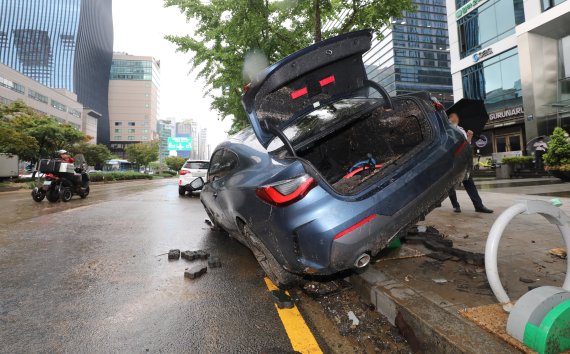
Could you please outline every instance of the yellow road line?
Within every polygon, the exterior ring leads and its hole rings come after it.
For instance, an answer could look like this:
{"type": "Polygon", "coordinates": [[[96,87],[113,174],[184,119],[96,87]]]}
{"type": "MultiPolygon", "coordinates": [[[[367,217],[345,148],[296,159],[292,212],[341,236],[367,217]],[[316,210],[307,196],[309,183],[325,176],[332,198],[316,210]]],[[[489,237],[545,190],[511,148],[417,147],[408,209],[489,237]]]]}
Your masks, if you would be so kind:
{"type": "MultiPolygon", "coordinates": [[[[303,318],[296,306],[290,309],[279,309],[277,305],[275,305],[276,309],[285,329],[294,350],[303,354],[323,353],[322,352],[315,338],[303,318]]],[[[269,291],[279,290],[271,281],[269,278],[265,277],[264,280],[269,291]]]]}

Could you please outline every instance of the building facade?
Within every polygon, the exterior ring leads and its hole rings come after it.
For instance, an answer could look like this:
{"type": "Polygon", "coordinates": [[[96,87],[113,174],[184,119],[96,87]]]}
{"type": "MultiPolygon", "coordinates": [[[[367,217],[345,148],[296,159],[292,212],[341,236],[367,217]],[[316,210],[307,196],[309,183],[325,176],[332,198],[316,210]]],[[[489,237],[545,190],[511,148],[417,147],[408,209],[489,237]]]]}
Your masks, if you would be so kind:
{"type": "Polygon", "coordinates": [[[76,93],[79,101],[100,115],[97,134],[99,141],[105,143],[108,136],[108,85],[113,43],[112,0],[73,0],[57,1],[35,0],[3,0],[0,4],[0,62],[50,88],[64,89],[76,93]]]}
{"type": "Polygon", "coordinates": [[[207,128],[202,128],[201,130],[200,128],[199,138],[200,136],[199,142],[198,155],[198,159],[205,160],[209,160],[209,155],[207,139],[207,128]]]}
{"type": "Polygon", "coordinates": [[[175,137],[184,137],[192,139],[192,151],[180,150],[176,151],[176,155],[182,157],[190,159],[195,159],[197,144],[196,137],[198,133],[197,123],[190,119],[182,122],[176,122],[175,137]]]}
{"type": "MultiPolygon", "coordinates": [[[[449,46],[445,0],[412,0],[418,11],[411,13],[405,12],[402,18],[392,20],[392,26],[384,28],[379,34],[375,34],[371,49],[363,57],[369,79],[378,83],[384,87],[390,95],[397,95],[421,91],[427,91],[438,98],[444,104],[449,105],[453,102],[450,66],[449,46]]],[[[340,21],[331,21],[324,28],[333,28],[339,25],[340,21]]],[[[338,18],[342,19],[348,13],[344,13],[338,18]]]]}
{"type": "Polygon", "coordinates": [[[111,130],[109,138],[111,151],[121,157],[124,157],[124,150],[128,144],[146,142],[158,139],[157,122],[159,116],[160,94],[160,63],[152,57],[129,55],[125,53],[114,53],[113,58],[109,86],[109,119],[111,130]]]}
{"type": "Polygon", "coordinates": [[[554,0],[447,0],[448,20],[451,54],[451,68],[455,101],[464,98],[484,100],[490,119],[478,144],[481,154],[494,156],[499,160],[502,156],[524,154],[537,136],[550,134],[556,126],[570,129],[570,1],[554,0]]]}
{"type": "Polygon", "coordinates": [[[54,118],[59,122],[69,124],[93,138],[90,141],[94,143],[97,138],[97,125],[100,115],[89,108],[85,108],[82,104],[78,102],[77,97],[74,93],[61,89],[52,89],[30,78],[7,66],[0,64],[0,104],[9,104],[15,101],[20,100],[41,114],[54,118]]]}
{"type": "Polygon", "coordinates": [[[159,139],[159,161],[163,161],[167,157],[169,156],[168,143],[168,138],[173,136],[172,121],[170,120],[157,120],[157,132],[159,139]]]}

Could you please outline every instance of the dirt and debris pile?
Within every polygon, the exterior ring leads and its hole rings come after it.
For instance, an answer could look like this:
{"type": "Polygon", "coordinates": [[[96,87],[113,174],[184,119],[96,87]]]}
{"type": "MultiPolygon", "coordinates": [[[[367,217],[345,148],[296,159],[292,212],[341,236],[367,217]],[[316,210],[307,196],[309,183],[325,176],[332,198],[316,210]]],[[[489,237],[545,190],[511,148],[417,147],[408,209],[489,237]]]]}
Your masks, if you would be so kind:
{"type": "Polygon", "coordinates": [[[303,287],[301,295],[310,296],[302,304],[303,311],[310,311],[305,304],[312,300],[319,304],[320,312],[324,313],[329,322],[338,332],[345,343],[342,348],[330,348],[333,353],[349,352],[370,353],[410,353],[410,348],[404,337],[400,335],[399,331],[388,322],[386,318],[377,312],[373,305],[362,302],[359,296],[349,283],[343,280],[336,280],[325,282],[308,282],[303,287]],[[348,350],[347,345],[353,348],[348,350]]]}

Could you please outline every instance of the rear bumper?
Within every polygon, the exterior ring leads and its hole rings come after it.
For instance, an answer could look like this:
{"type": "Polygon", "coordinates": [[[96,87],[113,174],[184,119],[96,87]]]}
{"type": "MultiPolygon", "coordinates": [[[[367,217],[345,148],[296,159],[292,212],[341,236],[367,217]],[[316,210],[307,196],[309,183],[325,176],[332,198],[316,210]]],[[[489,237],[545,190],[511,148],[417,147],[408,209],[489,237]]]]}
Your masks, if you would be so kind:
{"type": "Polygon", "coordinates": [[[370,197],[362,200],[346,201],[337,199],[320,187],[315,188],[300,202],[276,212],[259,215],[265,218],[255,220],[252,224],[256,235],[275,235],[263,241],[288,271],[300,274],[319,274],[326,275],[353,268],[357,259],[364,253],[374,256],[387,246],[401,230],[420,220],[446,198],[451,187],[462,180],[465,174],[466,162],[470,157],[470,151],[466,150],[454,159],[443,159],[437,163],[431,161],[431,172],[424,173],[421,162],[417,167],[423,171],[417,171],[408,177],[404,177],[370,197]]]}

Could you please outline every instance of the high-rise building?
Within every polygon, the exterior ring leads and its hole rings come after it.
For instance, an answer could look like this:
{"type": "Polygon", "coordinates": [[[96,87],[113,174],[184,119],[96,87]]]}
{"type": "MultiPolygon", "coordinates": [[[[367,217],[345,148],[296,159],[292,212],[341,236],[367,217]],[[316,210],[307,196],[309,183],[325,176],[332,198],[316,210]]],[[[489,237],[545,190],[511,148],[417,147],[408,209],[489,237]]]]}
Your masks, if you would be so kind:
{"type": "Polygon", "coordinates": [[[160,94],[160,62],[149,56],[136,56],[123,53],[114,53],[113,57],[109,87],[109,119],[111,130],[109,139],[111,151],[120,156],[124,156],[124,150],[127,144],[149,142],[158,138],[157,131],[157,122],[159,114],[160,94]]]}
{"type": "MultiPolygon", "coordinates": [[[[392,20],[392,26],[383,28],[379,33],[375,33],[371,48],[363,57],[369,79],[378,83],[384,87],[391,96],[420,91],[427,91],[438,98],[443,104],[450,105],[453,101],[446,10],[445,0],[412,0],[418,11],[412,12],[405,12],[401,18],[392,20]]],[[[326,25],[324,29],[333,28],[339,25],[346,13],[341,15],[337,21],[332,21],[326,25]]]]}
{"type": "Polygon", "coordinates": [[[539,136],[550,134],[557,125],[570,130],[570,1],[560,0],[447,0],[448,22],[450,34],[451,68],[453,79],[454,99],[468,98],[484,100],[491,117],[477,146],[483,155],[493,155],[499,160],[506,155],[521,155],[527,148],[527,143],[539,136]]]}
{"type": "Polygon", "coordinates": [[[200,131],[199,136],[200,136],[198,152],[198,159],[204,160],[208,160],[209,158],[208,152],[207,135],[207,128],[201,128],[200,131]]]}
{"type": "MultiPolygon", "coordinates": [[[[182,122],[177,122],[175,128],[175,136],[177,137],[181,137],[192,138],[192,124],[191,120],[186,120],[182,122]]],[[[177,150],[179,151],[176,151],[177,156],[183,157],[186,158],[191,158],[191,155],[192,151],[181,150],[177,150]]]]}
{"type": "Polygon", "coordinates": [[[162,161],[169,156],[168,143],[168,138],[171,137],[173,132],[172,127],[172,120],[157,120],[157,132],[159,140],[159,160],[162,161]]]}
{"type": "Polygon", "coordinates": [[[76,94],[63,89],[52,89],[40,83],[5,65],[0,64],[0,104],[9,104],[18,100],[22,101],[33,109],[41,114],[51,117],[59,122],[68,124],[83,132],[92,138],[89,142],[95,143],[97,135],[97,121],[101,116],[97,113],[78,102],[76,94]]]}
{"type": "Polygon", "coordinates": [[[108,91],[113,42],[112,0],[72,0],[58,1],[36,0],[2,0],[0,4],[0,62],[50,88],[64,89],[76,93],[79,102],[100,114],[97,134],[99,142],[106,143],[109,135],[108,114],[108,91]]]}

